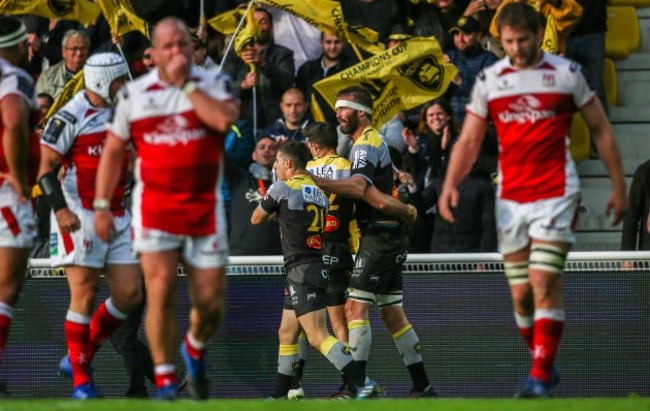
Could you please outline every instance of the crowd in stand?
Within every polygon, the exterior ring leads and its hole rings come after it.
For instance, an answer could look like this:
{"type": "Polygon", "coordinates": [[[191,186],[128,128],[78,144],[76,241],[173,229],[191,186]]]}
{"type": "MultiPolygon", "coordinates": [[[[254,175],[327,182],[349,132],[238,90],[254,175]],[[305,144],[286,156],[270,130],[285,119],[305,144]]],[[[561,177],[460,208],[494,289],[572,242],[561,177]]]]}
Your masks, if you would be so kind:
{"type": "MultiPolygon", "coordinates": [[[[385,124],[376,125],[395,156],[394,163],[403,165],[396,169],[395,182],[401,192],[411,194],[402,197],[418,207],[421,222],[411,232],[411,252],[496,252],[496,237],[493,218],[479,218],[491,214],[488,206],[494,195],[492,180],[496,171],[497,144],[494,132],[486,139],[479,162],[465,184],[464,195],[477,199],[478,210],[468,210],[451,226],[436,217],[436,199],[445,173],[446,159],[460,130],[467,102],[477,73],[504,56],[493,23],[499,7],[512,0],[442,0],[438,1],[340,0],[344,14],[349,26],[364,26],[376,31],[381,42],[390,48],[414,36],[435,36],[443,48],[445,60],[458,67],[458,74],[442,98],[397,115],[385,124]]],[[[235,95],[241,100],[241,117],[226,138],[226,150],[230,157],[229,167],[243,169],[255,176],[270,165],[261,165],[255,147],[267,136],[277,143],[287,140],[305,141],[302,130],[312,122],[311,103],[316,101],[327,121],[336,124],[335,112],[313,88],[314,83],[360,62],[343,37],[321,32],[294,16],[280,9],[256,7],[253,12],[262,29],[256,43],[238,56],[233,51],[223,54],[229,39],[209,26],[193,35],[194,63],[205,70],[218,67],[231,77],[235,95]]],[[[29,72],[36,78],[39,97],[48,105],[57,98],[66,84],[92,54],[121,46],[135,78],[155,67],[148,40],[136,31],[116,39],[104,19],[85,29],[77,22],[24,16],[29,38],[29,72]]],[[[529,2],[545,16],[554,15],[561,51],[583,64],[589,82],[604,103],[602,69],[606,12],[604,2],[589,0],[538,0],[529,2]]],[[[249,225],[246,219],[230,218],[232,255],[279,253],[278,233],[264,228],[266,239],[260,242],[258,230],[239,225],[249,225]]],[[[136,14],[153,24],[167,13],[177,15],[196,28],[199,18],[198,11],[187,2],[146,1],[132,1],[136,14]]],[[[242,191],[226,180],[224,191],[227,201],[257,203],[264,191],[261,183],[242,191]]],[[[247,5],[243,0],[205,2],[207,16],[247,5]]],[[[350,140],[339,133],[339,154],[346,156],[350,147],[350,140]]]]}

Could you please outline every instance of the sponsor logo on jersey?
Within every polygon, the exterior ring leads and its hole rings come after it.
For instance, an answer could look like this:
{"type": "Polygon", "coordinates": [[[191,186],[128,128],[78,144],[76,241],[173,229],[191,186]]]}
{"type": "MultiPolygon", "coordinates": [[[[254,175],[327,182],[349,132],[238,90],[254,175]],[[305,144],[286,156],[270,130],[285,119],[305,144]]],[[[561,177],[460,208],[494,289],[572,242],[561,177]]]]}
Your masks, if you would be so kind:
{"type": "Polygon", "coordinates": [[[180,144],[186,145],[194,141],[205,139],[207,135],[205,128],[196,128],[190,129],[189,121],[184,117],[180,115],[176,115],[167,118],[162,123],[158,124],[155,130],[144,134],[143,139],[146,144],[157,145],[166,145],[173,147],[180,144]]]}
{"type": "Polygon", "coordinates": [[[366,167],[367,163],[367,151],[363,150],[355,150],[353,154],[353,159],[352,161],[353,165],[353,169],[361,169],[366,167]]]}
{"type": "Polygon", "coordinates": [[[314,235],[307,237],[306,242],[307,246],[314,249],[321,249],[321,239],[320,235],[314,235]]]}
{"type": "Polygon", "coordinates": [[[327,215],[326,218],[324,232],[328,233],[329,232],[333,232],[338,230],[340,226],[340,222],[339,219],[334,216],[330,215],[327,215]]]}
{"type": "Polygon", "coordinates": [[[333,166],[329,165],[320,165],[322,166],[310,167],[310,171],[315,175],[322,178],[333,179],[334,179],[335,173],[335,169],[333,166]]]}
{"type": "Polygon", "coordinates": [[[61,119],[55,117],[49,122],[42,138],[46,142],[52,144],[56,144],[64,129],[67,123],[61,119]]]}
{"type": "Polygon", "coordinates": [[[515,122],[519,124],[531,123],[534,124],[538,121],[550,119],[554,118],[556,114],[554,110],[545,110],[541,108],[542,104],[537,98],[531,95],[523,95],[514,102],[509,104],[507,110],[498,113],[499,120],[503,123],[510,123],[515,122]]]}
{"type": "Polygon", "coordinates": [[[103,144],[98,144],[100,145],[89,146],[87,152],[88,155],[91,156],[96,157],[100,157],[103,151],[103,144]]]}
{"type": "Polygon", "coordinates": [[[552,73],[544,73],[542,76],[542,82],[543,86],[548,87],[554,87],[556,84],[555,75],[552,73]]]}
{"type": "Polygon", "coordinates": [[[309,203],[313,203],[322,207],[326,209],[328,205],[327,200],[323,192],[319,187],[315,186],[307,185],[302,185],[302,194],[304,201],[309,203]]]}

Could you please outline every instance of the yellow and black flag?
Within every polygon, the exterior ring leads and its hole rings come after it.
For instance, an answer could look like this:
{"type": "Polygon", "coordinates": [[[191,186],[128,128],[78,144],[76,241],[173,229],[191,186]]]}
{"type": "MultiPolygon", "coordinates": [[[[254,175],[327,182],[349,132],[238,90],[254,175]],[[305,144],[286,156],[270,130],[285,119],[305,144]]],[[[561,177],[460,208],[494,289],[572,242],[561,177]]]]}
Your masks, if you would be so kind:
{"type": "Polygon", "coordinates": [[[148,23],[138,16],[129,0],[96,0],[109,25],[113,33],[120,36],[132,31],[139,31],[149,39],[149,30],[148,23]]]}
{"type": "Polygon", "coordinates": [[[0,14],[18,15],[21,14],[31,14],[48,18],[62,19],[80,21],[85,27],[95,22],[101,11],[99,7],[90,0],[0,0],[0,14]]]}
{"type": "Polygon", "coordinates": [[[384,50],[384,45],[378,42],[377,33],[371,29],[358,27],[349,27],[344,18],[342,8],[340,2],[331,0],[306,1],[284,0],[257,0],[258,3],[277,8],[292,14],[312,25],[321,31],[330,34],[342,36],[351,43],[351,45],[359,47],[370,53],[375,54],[384,50]]]}
{"type": "Polygon", "coordinates": [[[242,54],[240,53],[248,46],[256,42],[261,30],[259,23],[254,16],[254,11],[250,8],[245,17],[245,22],[235,36],[234,41],[234,49],[238,56],[242,54]]]}
{"type": "Polygon", "coordinates": [[[230,10],[220,14],[208,20],[207,22],[212,28],[221,33],[225,35],[230,35],[234,33],[244,11],[236,7],[236,9],[230,10]]]}
{"type": "Polygon", "coordinates": [[[83,73],[83,68],[73,76],[66,84],[60,95],[56,99],[46,115],[44,121],[45,122],[64,106],[67,102],[71,100],[74,95],[85,88],[85,85],[83,73]]]}
{"type": "Polygon", "coordinates": [[[557,28],[554,17],[549,14],[546,19],[547,19],[546,25],[543,38],[541,49],[548,53],[554,54],[558,54],[558,35],[557,28]]]}
{"type": "Polygon", "coordinates": [[[456,66],[444,62],[442,50],[438,42],[432,37],[427,38],[417,37],[408,40],[401,44],[376,55],[314,84],[314,88],[318,91],[332,108],[334,107],[338,90],[354,85],[363,85],[371,92],[374,101],[373,110],[373,124],[378,128],[400,111],[416,107],[439,96],[445,92],[457,72],[456,66]]]}

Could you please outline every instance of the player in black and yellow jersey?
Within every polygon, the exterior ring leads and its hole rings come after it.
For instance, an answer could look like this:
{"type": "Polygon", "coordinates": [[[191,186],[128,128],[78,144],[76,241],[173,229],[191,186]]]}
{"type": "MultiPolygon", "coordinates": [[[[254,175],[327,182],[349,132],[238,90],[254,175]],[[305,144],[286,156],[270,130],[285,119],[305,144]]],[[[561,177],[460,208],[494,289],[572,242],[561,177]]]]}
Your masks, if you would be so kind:
{"type": "Polygon", "coordinates": [[[354,141],[349,158],[352,164],[351,177],[347,179],[331,180],[314,176],[315,182],[327,192],[355,199],[356,214],[361,233],[360,246],[350,282],[349,295],[346,305],[350,348],[356,361],[364,368],[368,359],[372,340],[369,318],[369,306],[374,303],[378,305],[382,320],[390,332],[413,381],[412,397],[430,397],[437,396],[428,379],[420,352],[420,343],[415,331],[407,319],[402,306],[402,266],[407,257],[408,239],[402,217],[414,222],[417,214],[414,207],[400,202],[391,196],[393,192],[393,170],[388,148],[381,136],[372,126],[372,97],[364,87],[352,86],[338,92],[335,107],[341,131],[354,141]]]}
{"type": "Polygon", "coordinates": [[[322,262],[321,237],[328,209],[328,200],[323,192],[314,182],[305,169],[306,164],[310,157],[309,151],[303,143],[289,141],[279,145],[274,168],[280,181],[273,184],[260,204],[254,211],[250,221],[254,224],[266,223],[275,213],[280,226],[286,276],[285,283],[285,300],[279,334],[278,380],[273,398],[286,398],[294,373],[294,366],[299,358],[298,337],[303,329],[311,345],[320,351],[340,372],[347,375],[348,380],[358,388],[356,399],[371,398],[381,393],[381,389],[375,381],[366,377],[359,365],[355,363],[347,346],[330,334],[327,328],[324,295],[327,284],[327,270],[322,262]]]}

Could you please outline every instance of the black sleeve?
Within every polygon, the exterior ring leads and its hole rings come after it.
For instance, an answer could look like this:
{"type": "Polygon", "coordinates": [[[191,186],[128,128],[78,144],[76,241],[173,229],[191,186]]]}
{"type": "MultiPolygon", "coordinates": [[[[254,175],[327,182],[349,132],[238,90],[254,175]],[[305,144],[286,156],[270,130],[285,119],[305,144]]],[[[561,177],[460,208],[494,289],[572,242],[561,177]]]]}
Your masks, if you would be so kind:
{"type": "Polygon", "coordinates": [[[648,194],[647,189],[648,174],[650,170],[650,160],[639,166],[635,172],[633,178],[629,191],[628,198],[628,210],[623,221],[622,235],[621,240],[621,250],[625,251],[638,250],[638,242],[640,230],[645,229],[645,219],[648,211],[646,206],[648,194]]]}

